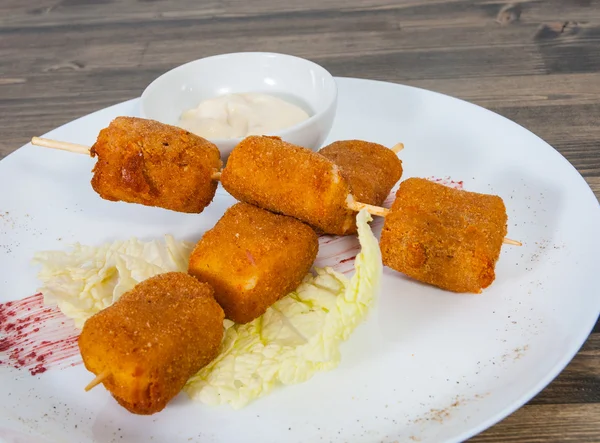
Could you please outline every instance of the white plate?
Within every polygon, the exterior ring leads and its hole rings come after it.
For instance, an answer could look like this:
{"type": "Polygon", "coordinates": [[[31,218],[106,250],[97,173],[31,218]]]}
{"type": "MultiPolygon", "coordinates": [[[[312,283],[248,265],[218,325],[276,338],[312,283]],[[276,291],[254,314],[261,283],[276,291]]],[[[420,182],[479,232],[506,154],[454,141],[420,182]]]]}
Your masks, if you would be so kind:
{"type": "MultiPolygon", "coordinates": [[[[468,438],[505,417],[536,394],[560,372],[581,346],[598,316],[600,303],[596,281],[600,218],[598,202],[580,175],[560,154],[527,130],[489,111],[449,97],[404,86],[364,80],[340,79],[338,114],[328,141],[353,138],[369,140],[391,146],[401,140],[407,147],[401,154],[405,168],[404,176],[447,177],[464,182],[465,189],[503,196],[509,215],[509,237],[524,241],[523,248],[504,246],[494,284],[481,295],[457,295],[416,283],[386,268],[377,307],[342,348],[342,363],[335,371],[319,374],[305,384],[283,388],[239,411],[197,405],[181,395],[161,413],[147,417],[131,415],[116,404],[104,389],[82,392],[91,375],[80,365],[32,376],[26,371],[0,369],[0,439],[26,441],[170,441],[250,442],[385,441],[455,442],[468,438]]],[[[36,250],[63,249],[72,241],[93,245],[134,235],[144,239],[158,238],[167,233],[193,241],[213,225],[233,200],[219,189],[215,202],[201,215],[178,214],[159,209],[101,200],[88,185],[93,159],[26,145],[0,163],[0,301],[23,298],[36,292],[36,270],[28,263],[36,250]]],[[[100,129],[117,115],[137,115],[136,100],[102,110],[50,132],[49,137],[91,145],[100,129]]]]}

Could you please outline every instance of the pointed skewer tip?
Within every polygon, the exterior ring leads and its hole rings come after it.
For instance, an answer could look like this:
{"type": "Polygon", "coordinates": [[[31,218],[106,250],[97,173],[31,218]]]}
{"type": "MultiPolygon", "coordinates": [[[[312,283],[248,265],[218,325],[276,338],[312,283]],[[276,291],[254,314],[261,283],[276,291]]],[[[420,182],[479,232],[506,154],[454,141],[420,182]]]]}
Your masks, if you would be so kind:
{"type": "Polygon", "coordinates": [[[84,388],[86,392],[87,392],[103,382],[106,378],[110,376],[110,371],[106,370],[99,374],[84,388]]]}

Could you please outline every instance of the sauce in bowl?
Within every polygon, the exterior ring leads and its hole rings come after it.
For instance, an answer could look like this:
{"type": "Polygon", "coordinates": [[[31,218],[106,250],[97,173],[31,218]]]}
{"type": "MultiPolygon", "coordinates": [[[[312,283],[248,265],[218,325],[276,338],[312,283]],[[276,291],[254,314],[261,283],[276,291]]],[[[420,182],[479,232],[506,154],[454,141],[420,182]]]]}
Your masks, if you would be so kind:
{"type": "Polygon", "coordinates": [[[260,93],[236,93],[219,96],[202,101],[197,107],[183,112],[178,123],[179,126],[199,136],[209,139],[225,139],[245,137],[251,135],[266,135],[295,125],[309,118],[308,113],[301,108],[280,98],[271,95],[260,93]]]}

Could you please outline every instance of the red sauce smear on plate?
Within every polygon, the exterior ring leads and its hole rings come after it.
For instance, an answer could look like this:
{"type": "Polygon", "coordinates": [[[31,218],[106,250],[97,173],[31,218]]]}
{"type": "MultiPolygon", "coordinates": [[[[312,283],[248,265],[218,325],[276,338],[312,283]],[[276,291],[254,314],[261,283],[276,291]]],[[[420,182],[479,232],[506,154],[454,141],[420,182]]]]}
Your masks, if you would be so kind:
{"type": "Polygon", "coordinates": [[[28,370],[31,375],[41,374],[53,367],[63,367],[72,366],[81,363],[77,341],[80,332],[68,318],[55,306],[45,306],[43,302],[43,295],[39,293],[21,300],[11,301],[0,304],[0,366],[7,366],[15,368],[28,370]]]}

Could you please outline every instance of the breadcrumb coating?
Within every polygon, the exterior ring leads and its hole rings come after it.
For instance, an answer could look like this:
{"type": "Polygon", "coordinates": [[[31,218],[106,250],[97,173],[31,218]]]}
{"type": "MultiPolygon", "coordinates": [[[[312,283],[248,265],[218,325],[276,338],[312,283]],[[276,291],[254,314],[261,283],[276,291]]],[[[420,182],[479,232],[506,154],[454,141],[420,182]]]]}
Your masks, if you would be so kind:
{"type": "Polygon", "coordinates": [[[350,193],[350,188],[337,166],[330,160],[308,149],[282,141],[279,137],[257,136],[249,136],[242,140],[233,150],[221,175],[221,181],[225,189],[238,200],[258,206],[269,211],[294,217],[327,234],[342,235],[356,233],[355,212],[347,209],[346,199],[350,193]]]}
{"type": "Polygon", "coordinates": [[[213,229],[206,232],[191,254],[188,272],[201,281],[209,283],[215,289],[215,297],[224,310],[227,318],[237,323],[247,323],[262,315],[275,302],[296,288],[310,269],[318,253],[318,239],[316,233],[307,225],[293,218],[273,213],[245,203],[239,203],[229,208],[213,229]]]}
{"type": "Polygon", "coordinates": [[[335,142],[321,149],[319,153],[332,161],[340,167],[342,174],[349,184],[352,193],[355,199],[361,202],[377,206],[381,206],[402,175],[402,162],[392,150],[380,144],[359,140],[345,140],[335,142]]]}
{"type": "Polygon", "coordinates": [[[210,177],[222,167],[219,150],[214,144],[185,130],[151,120],[131,117],[116,117],[109,126],[101,131],[90,151],[92,157],[99,157],[93,170],[92,187],[103,199],[114,201],[121,201],[159,207],[179,212],[200,213],[213,200],[218,183],[210,177]]]}
{"type": "Polygon", "coordinates": [[[140,283],[109,307],[97,313],[86,321],[79,339],[79,347],[86,368],[96,375],[104,373],[110,374],[103,382],[104,386],[123,407],[136,414],[152,414],[162,410],[172,398],[180,392],[188,379],[217,356],[223,336],[223,311],[213,297],[213,289],[207,283],[203,283],[184,273],[173,272],[158,275],[140,283]]]}
{"type": "Polygon", "coordinates": [[[383,264],[414,279],[451,291],[479,293],[495,280],[495,266],[500,254],[502,244],[507,232],[507,216],[505,206],[500,197],[454,189],[420,178],[411,178],[402,182],[397,192],[390,214],[386,216],[380,242],[383,264]]]}

